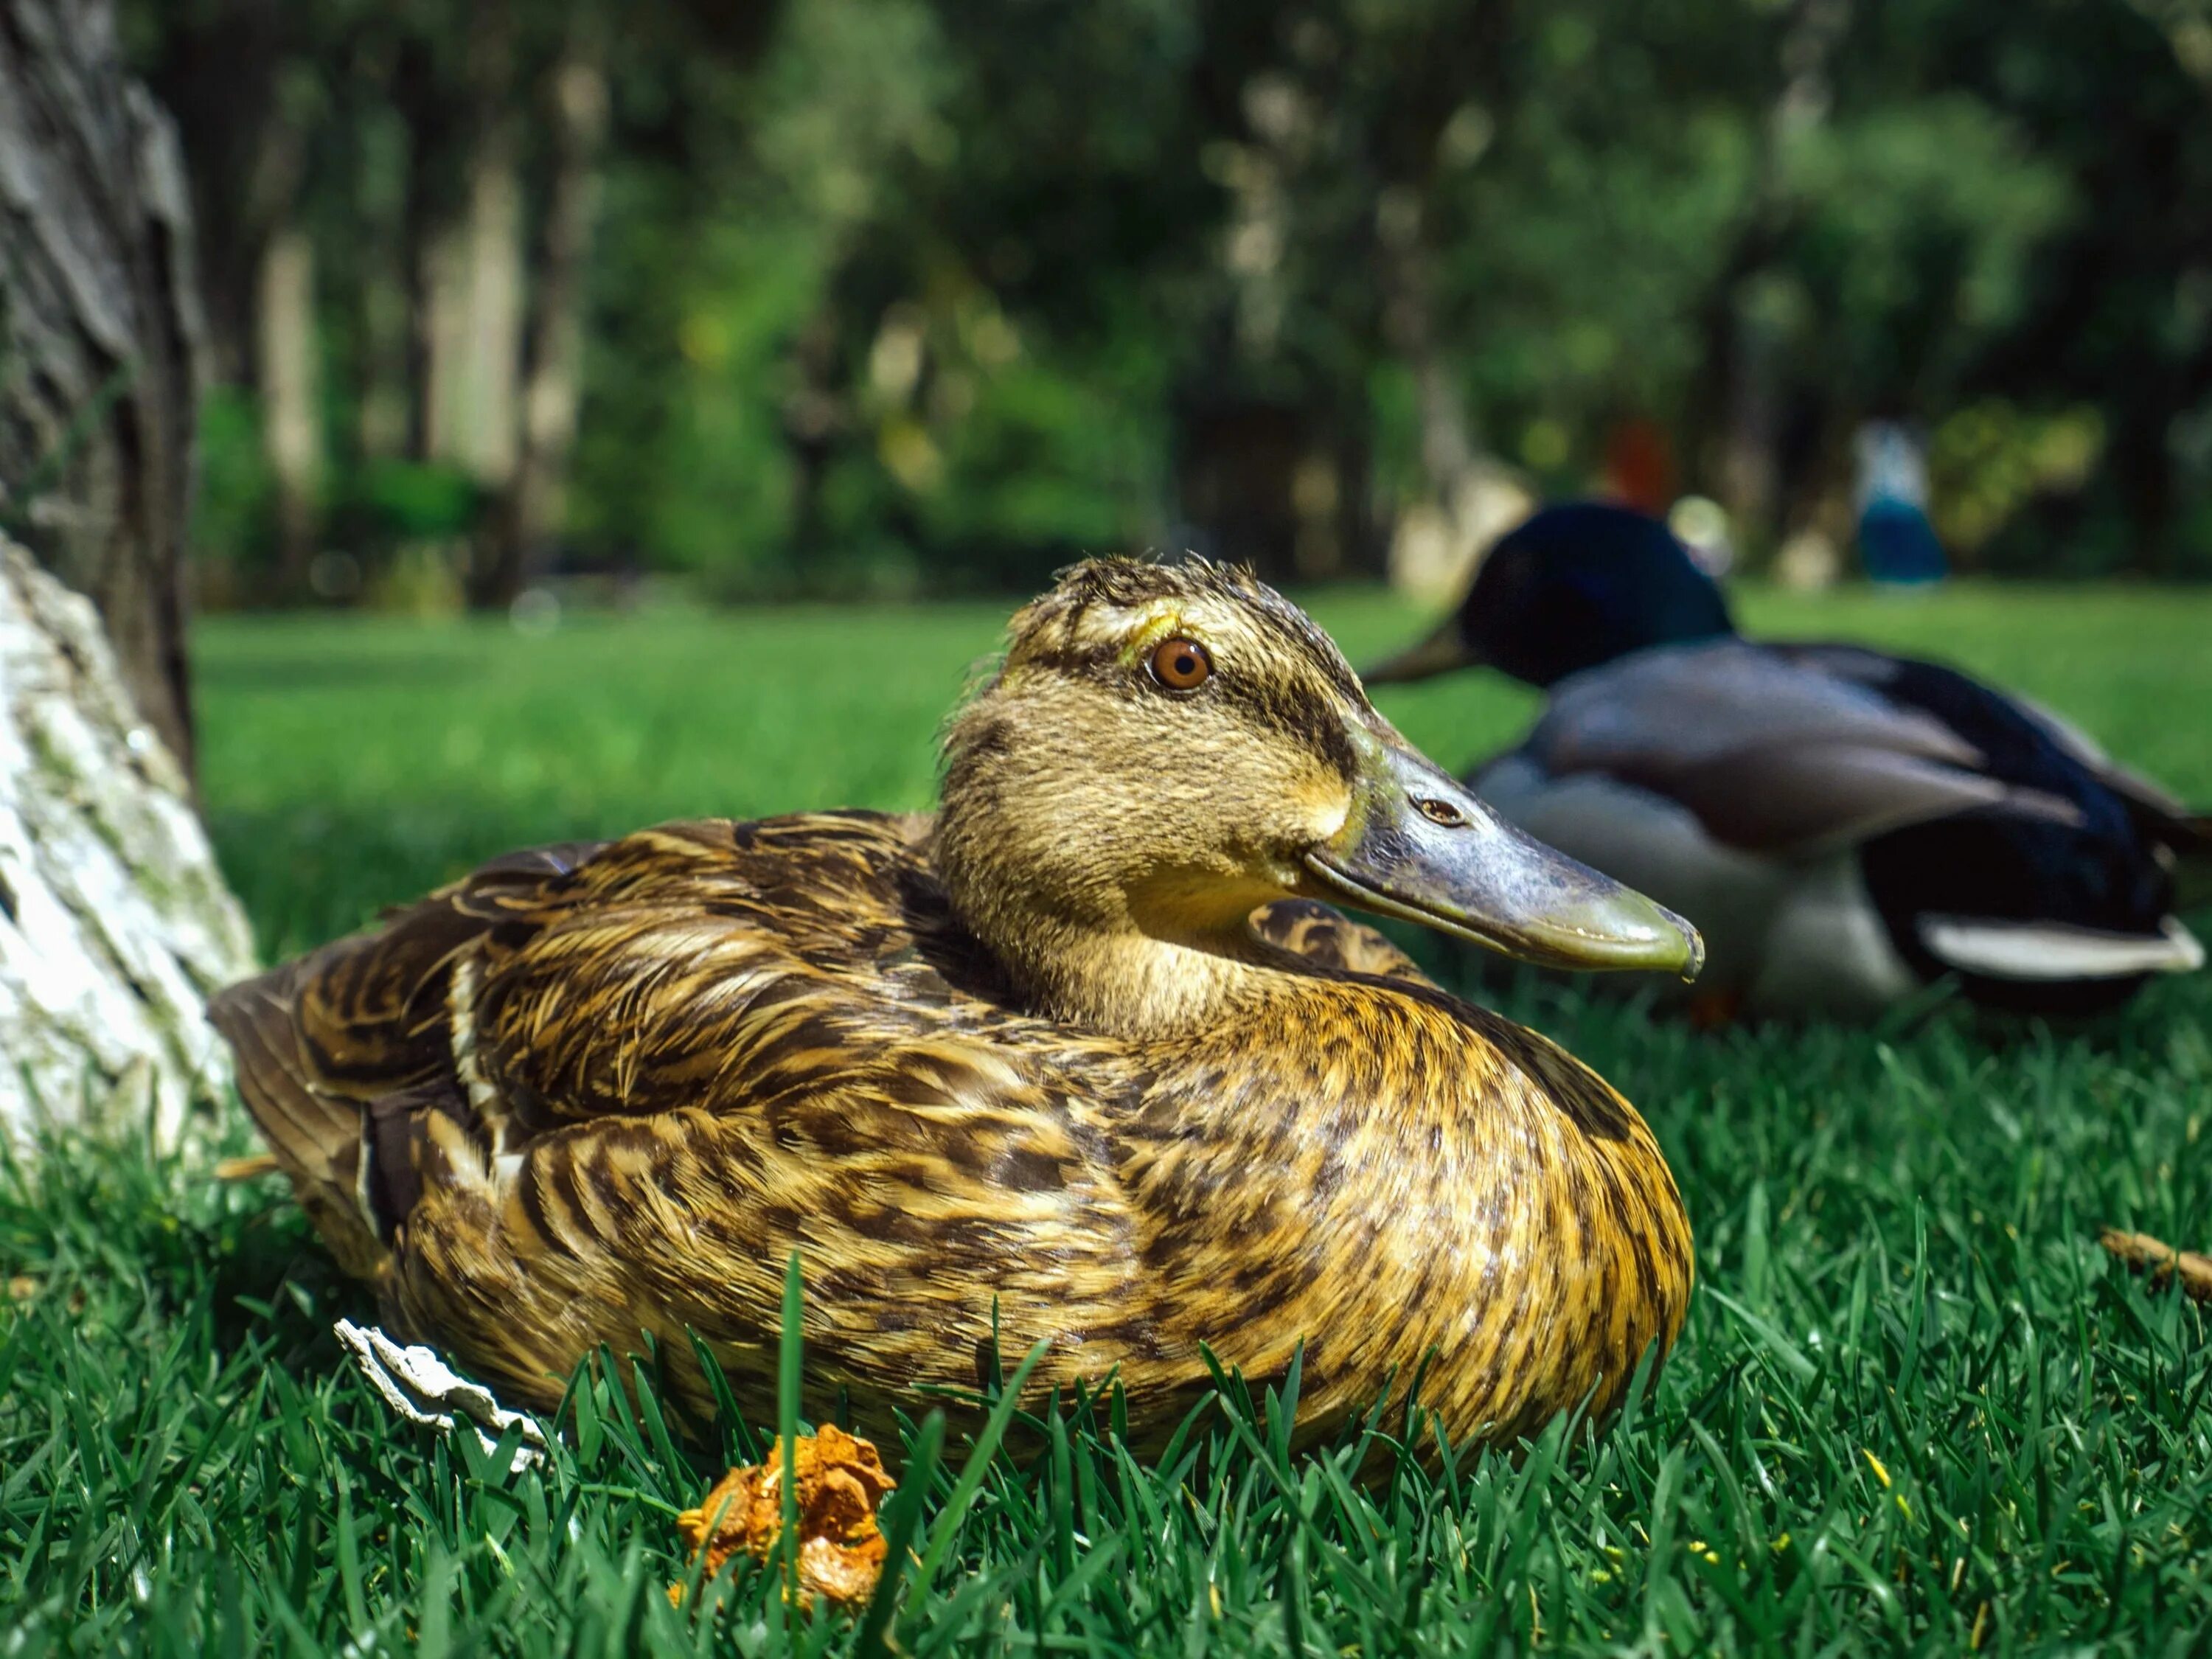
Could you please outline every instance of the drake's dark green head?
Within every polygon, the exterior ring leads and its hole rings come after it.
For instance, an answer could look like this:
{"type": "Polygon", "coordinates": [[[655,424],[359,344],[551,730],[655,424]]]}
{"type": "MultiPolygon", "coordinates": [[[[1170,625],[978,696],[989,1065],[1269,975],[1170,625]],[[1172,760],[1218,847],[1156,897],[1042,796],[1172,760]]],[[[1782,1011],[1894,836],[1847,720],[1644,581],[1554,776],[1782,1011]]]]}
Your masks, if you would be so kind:
{"type": "Polygon", "coordinates": [[[1729,635],[1735,631],[1721,591],[1662,523],[1629,508],[1589,501],[1545,508],[1502,539],[1488,553],[1461,609],[1425,642],[1363,674],[1368,685],[1415,680],[1478,662],[1539,687],[1645,647],[1729,635]]]}

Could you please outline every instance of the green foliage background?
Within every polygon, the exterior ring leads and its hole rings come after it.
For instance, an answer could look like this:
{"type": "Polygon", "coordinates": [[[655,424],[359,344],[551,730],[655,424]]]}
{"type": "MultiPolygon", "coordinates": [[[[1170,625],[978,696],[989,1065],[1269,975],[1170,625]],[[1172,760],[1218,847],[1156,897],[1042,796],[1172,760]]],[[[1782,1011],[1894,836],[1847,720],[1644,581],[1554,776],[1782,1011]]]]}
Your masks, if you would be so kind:
{"type": "Polygon", "coordinates": [[[1671,434],[1683,486],[1723,497],[1754,556],[1808,524],[1847,532],[1850,433],[1874,415],[1914,419],[1935,438],[1939,521],[1969,568],[2075,574],[2212,571],[2212,22],[2197,0],[1107,0],[1073,8],[1016,0],[813,0],[787,3],[300,0],[133,0],[133,54],[180,115],[198,179],[228,399],[210,414],[201,545],[234,599],[269,599],[275,519],[252,411],[256,169],[278,138],[299,155],[295,212],[319,248],[327,542],[374,564],[407,543],[481,533],[491,511],[419,445],[371,455],[356,418],[379,373],[370,325],[430,233],[463,211],[477,130],[502,111],[521,120],[526,212],[538,223],[551,187],[546,78],[562,53],[585,51],[605,72],[612,108],[588,285],[581,433],[558,540],[563,563],[690,574],[719,592],[823,594],[1029,586],[1072,551],[1176,544],[1291,563],[1206,494],[1208,465],[1269,473],[1251,489],[1285,497],[1293,459],[1245,448],[1256,422],[1327,459],[1352,506],[1340,546],[1310,570],[1371,570],[1398,515],[1443,489],[1416,384],[1432,370],[1475,447],[1547,492],[1589,487],[1615,422],[1638,416],[1671,434]],[[1730,469],[1750,428],[1776,476],[1755,489],[1730,469]]]}

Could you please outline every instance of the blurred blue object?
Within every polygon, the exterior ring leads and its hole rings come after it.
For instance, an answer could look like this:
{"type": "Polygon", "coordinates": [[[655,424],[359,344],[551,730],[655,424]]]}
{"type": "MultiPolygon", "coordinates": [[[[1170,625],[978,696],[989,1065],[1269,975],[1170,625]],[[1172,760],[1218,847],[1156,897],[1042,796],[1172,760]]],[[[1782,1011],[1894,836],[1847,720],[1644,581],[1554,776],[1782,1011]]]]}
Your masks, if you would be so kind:
{"type": "Polygon", "coordinates": [[[1941,580],[1947,573],[1946,552],[1927,514],[1929,487],[1923,444],[1917,433],[1900,422],[1868,422],[1860,429],[1854,444],[1857,471],[1858,539],[1863,568],[1870,580],[1887,585],[1920,585],[1941,580]]]}
{"type": "Polygon", "coordinates": [[[1910,502],[1882,498],[1869,504],[1861,516],[1857,538],[1863,568],[1869,580],[1887,585],[1921,585],[1939,581],[1948,574],[1945,550],[1924,511],[1910,502]]]}

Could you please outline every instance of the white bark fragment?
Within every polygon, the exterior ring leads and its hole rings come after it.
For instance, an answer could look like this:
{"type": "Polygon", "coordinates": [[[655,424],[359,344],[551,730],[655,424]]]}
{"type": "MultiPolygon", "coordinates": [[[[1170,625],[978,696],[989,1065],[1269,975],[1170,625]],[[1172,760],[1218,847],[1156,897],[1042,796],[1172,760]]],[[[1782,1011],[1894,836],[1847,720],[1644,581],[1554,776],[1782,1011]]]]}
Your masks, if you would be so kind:
{"type": "Polygon", "coordinates": [[[499,1440],[510,1428],[519,1431],[519,1443],[512,1453],[508,1473],[516,1473],[542,1462],[547,1441],[544,1430],[536,1419],[500,1405],[487,1389],[455,1373],[430,1346],[399,1345],[377,1327],[364,1328],[340,1319],[332,1329],[373,1388],[397,1413],[412,1422],[452,1434],[462,1423],[471,1426],[487,1456],[496,1451],[499,1440]]]}
{"type": "Polygon", "coordinates": [[[0,1137],[25,1151],[41,1124],[150,1138],[160,1147],[175,1145],[193,1106],[228,1097],[229,1060],[204,1019],[206,995],[253,968],[252,938],[242,912],[223,883],[179,768],[156,736],[137,714],[94,608],[43,571],[19,548],[0,538],[0,1137]]]}

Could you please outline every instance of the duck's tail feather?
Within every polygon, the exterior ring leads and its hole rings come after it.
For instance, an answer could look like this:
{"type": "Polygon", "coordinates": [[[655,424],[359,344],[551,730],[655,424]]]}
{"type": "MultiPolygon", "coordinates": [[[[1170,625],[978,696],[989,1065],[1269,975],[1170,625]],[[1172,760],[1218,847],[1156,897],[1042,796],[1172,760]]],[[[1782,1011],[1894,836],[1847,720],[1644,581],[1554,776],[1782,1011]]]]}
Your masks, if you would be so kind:
{"type": "Polygon", "coordinates": [[[1952,915],[1925,915],[1917,919],[1914,929],[1924,948],[1942,963],[1959,972],[2014,981],[2068,981],[2136,978],[2148,974],[2192,972],[2204,965],[2204,947],[2177,919],[2166,916],[2155,933],[2109,932],[2055,922],[2001,921],[1952,915]]]}
{"type": "Polygon", "coordinates": [[[441,1115],[475,1132],[477,1118],[454,1073],[450,1000],[453,975],[480,939],[496,927],[527,922],[547,892],[600,850],[602,843],[576,842],[510,853],[416,902],[386,913],[384,921],[222,991],[210,1002],[210,1018],[234,1050],[240,1095],[300,1200],[349,1273],[380,1282],[390,1268],[392,1242],[420,1194],[416,1163],[423,1120],[441,1115]]]}
{"type": "Polygon", "coordinates": [[[210,1002],[210,1018],[234,1051],[240,1093],[278,1165],[290,1177],[297,1199],[348,1273],[376,1280],[388,1265],[389,1255],[364,1190],[366,1113],[362,1104],[319,1089],[301,1044],[295,1012],[306,962],[295,961],[225,989],[210,1002]]]}
{"type": "Polygon", "coordinates": [[[2166,832],[2163,837],[2179,856],[2212,860],[2212,812],[2191,812],[2171,817],[2160,826],[2166,832]]]}

